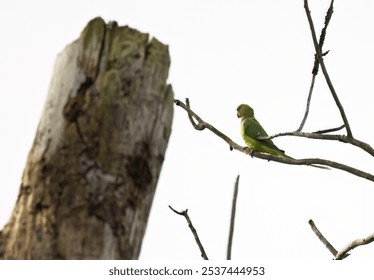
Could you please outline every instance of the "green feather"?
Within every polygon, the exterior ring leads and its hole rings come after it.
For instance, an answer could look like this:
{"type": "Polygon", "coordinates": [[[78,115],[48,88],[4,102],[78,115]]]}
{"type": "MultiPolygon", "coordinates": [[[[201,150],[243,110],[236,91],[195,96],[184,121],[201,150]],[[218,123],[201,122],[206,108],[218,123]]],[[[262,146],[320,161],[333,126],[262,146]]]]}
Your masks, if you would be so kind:
{"type": "Polygon", "coordinates": [[[241,119],[241,133],[244,141],[248,147],[255,151],[274,155],[282,157],[290,158],[284,153],[284,151],[280,149],[275,145],[271,139],[261,140],[256,139],[259,137],[264,137],[269,136],[264,129],[254,116],[254,112],[252,108],[245,104],[241,104],[237,109],[237,114],[241,119]]]}
{"type": "MultiPolygon", "coordinates": [[[[271,139],[262,140],[258,140],[258,137],[267,137],[268,135],[261,125],[254,116],[254,110],[249,106],[245,104],[240,104],[237,109],[237,115],[241,120],[241,133],[243,138],[245,142],[248,147],[255,151],[269,154],[281,157],[293,159],[285,154],[285,152],[276,146],[271,139]]],[[[310,166],[323,169],[329,169],[328,167],[316,165],[311,164],[310,166]]]]}

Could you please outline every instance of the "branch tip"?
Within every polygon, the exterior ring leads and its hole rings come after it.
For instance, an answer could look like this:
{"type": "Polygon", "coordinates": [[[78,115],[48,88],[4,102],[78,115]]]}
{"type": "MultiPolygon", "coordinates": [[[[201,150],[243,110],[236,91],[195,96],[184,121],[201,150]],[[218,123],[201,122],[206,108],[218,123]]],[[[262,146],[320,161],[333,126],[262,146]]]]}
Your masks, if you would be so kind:
{"type": "Polygon", "coordinates": [[[178,211],[169,205],[169,208],[174,212],[179,215],[180,215],[184,216],[191,231],[193,235],[201,253],[201,255],[204,260],[208,260],[208,258],[206,254],[202,244],[198,236],[197,232],[192,223],[189,217],[188,213],[188,209],[187,209],[183,211],[178,211]]]}
{"type": "Polygon", "coordinates": [[[334,257],[336,256],[338,252],[331,244],[323,235],[319,230],[312,219],[311,218],[308,222],[311,227],[312,230],[316,235],[319,239],[333,255],[334,257]]]}
{"type": "Polygon", "coordinates": [[[234,232],[234,228],[236,212],[237,197],[238,195],[239,181],[240,175],[237,175],[234,187],[234,191],[232,201],[231,217],[230,221],[229,234],[227,249],[227,260],[231,260],[232,244],[234,232]]]}

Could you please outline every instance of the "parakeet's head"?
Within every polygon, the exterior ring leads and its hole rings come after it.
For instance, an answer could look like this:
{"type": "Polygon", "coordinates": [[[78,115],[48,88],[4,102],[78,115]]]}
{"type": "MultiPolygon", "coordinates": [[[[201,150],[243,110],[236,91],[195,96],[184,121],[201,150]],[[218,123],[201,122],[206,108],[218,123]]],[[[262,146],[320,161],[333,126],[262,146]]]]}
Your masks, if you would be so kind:
{"type": "Polygon", "coordinates": [[[253,117],[254,115],[254,111],[251,107],[246,104],[242,104],[238,106],[237,111],[237,116],[238,118],[245,117],[253,117]]]}

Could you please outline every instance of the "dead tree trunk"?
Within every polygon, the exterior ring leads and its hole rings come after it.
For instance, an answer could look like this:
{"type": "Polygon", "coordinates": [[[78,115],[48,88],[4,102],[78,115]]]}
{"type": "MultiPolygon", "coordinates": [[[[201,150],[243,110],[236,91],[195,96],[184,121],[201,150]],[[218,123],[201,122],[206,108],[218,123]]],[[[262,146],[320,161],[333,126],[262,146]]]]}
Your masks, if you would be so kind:
{"type": "Polygon", "coordinates": [[[77,41],[70,44],[57,58],[47,100],[23,176],[18,199],[10,220],[0,234],[0,259],[137,259],[139,254],[155,190],[171,130],[173,111],[173,94],[171,86],[166,84],[170,62],[168,48],[157,40],[128,27],[118,27],[115,22],[107,24],[99,17],[88,24],[77,41]]]}

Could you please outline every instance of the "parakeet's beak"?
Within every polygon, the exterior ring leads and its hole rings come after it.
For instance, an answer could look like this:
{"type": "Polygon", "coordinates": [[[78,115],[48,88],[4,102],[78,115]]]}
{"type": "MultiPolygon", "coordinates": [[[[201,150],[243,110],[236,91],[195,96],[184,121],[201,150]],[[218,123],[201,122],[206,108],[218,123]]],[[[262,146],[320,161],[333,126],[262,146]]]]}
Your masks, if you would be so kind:
{"type": "Polygon", "coordinates": [[[237,117],[240,118],[241,116],[239,112],[237,112],[237,117]]]}

